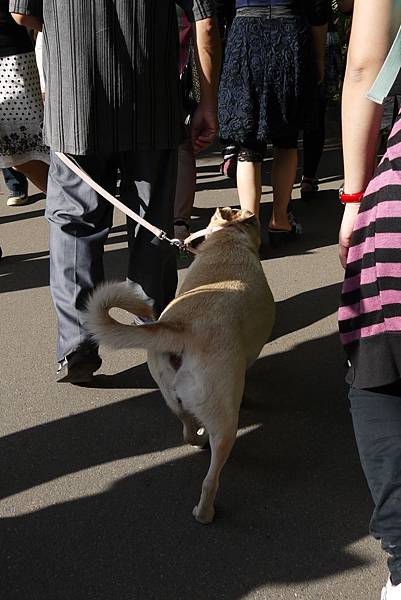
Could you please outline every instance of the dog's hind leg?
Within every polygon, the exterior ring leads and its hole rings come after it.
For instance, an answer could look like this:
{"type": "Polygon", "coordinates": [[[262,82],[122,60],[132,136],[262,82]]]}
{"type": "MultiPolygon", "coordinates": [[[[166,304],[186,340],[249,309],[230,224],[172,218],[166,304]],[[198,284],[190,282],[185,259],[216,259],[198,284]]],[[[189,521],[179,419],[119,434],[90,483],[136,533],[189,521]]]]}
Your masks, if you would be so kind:
{"type": "Polygon", "coordinates": [[[182,393],[177,391],[176,378],[178,369],[173,366],[170,355],[148,352],[148,366],[152,376],[158,384],[161,392],[167,404],[172,411],[182,423],[183,427],[183,438],[185,442],[194,446],[202,448],[208,443],[208,434],[204,427],[202,427],[186,409],[180,395],[182,393]]]}
{"type": "Polygon", "coordinates": [[[221,471],[229,456],[236,438],[237,428],[237,423],[230,425],[222,422],[219,431],[209,432],[209,439],[211,450],[211,463],[207,474],[202,484],[202,490],[200,499],[198,505],[193,509],[193,514],[197,521],[203,524],[208,524],[213,520],[215,512],[214,503],[219,485],[219,480],[221,471]]]}

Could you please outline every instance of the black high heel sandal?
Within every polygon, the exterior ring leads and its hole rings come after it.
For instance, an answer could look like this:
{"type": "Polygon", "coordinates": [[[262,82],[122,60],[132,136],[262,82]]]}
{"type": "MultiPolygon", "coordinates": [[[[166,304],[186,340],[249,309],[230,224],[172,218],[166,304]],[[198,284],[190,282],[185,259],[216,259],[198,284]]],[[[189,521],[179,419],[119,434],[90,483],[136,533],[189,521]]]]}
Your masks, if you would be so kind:
{"type": "Polygon", "coordinates": [[[297,223],[292,213],[290,222],[291,228],[290,230],[282,229],[277,229],[268,227],[268,231],[270,243],[271,247],[277,247],[286,242],[293,241],[301,236],[303,231],[301,224],[297,223]]]}
{"type": "Polygon", "coordinates": [[[314,197],[314,196],[319,190],[319,180],[316,178],[303,177],[302,178],[300,189],[301,199],[304,200],[308,200],[314,197]]]}

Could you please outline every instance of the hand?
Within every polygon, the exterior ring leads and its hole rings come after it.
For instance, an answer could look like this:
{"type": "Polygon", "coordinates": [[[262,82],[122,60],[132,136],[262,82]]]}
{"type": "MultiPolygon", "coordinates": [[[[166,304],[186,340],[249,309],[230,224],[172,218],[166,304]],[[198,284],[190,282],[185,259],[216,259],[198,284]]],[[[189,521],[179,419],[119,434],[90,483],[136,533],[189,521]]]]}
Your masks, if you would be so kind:
{"type": "Polygon", "coordinates": [[[213,141],[218,131],[217,112],[216,107],[205,105],[205,106],[200,103],[194,113],[191,123],[191,140],[194,151],[196,153],[210,145],[213,141]]]}
{"type": "Polygon", "coordinates": [[[358,213],[360,205],[359,203],[347,203],[345,207],[342,221],[339,234],[339,253],[340,261],[344,269],[346,268],[347,259],[348,251],[350,246],[352,233],[354,226],[358,213]]]}

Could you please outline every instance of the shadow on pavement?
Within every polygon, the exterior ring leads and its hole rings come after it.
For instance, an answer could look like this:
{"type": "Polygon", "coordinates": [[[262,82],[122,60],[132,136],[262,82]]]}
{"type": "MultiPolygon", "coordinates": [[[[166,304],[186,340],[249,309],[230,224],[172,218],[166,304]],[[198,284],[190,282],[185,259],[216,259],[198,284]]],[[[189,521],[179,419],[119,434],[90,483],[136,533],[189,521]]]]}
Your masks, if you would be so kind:
{"type": "MultiPolygon", "coordinates": [[[[14,212],[4,216],[0,216],[0,225],[3,224],[34,218],[39,217],[44,217],[44,209],[39,210],[34,210],[26,212],[20,212],[16,213],[14,212]]],[[[25,207],[20,207],[23,208],[25,207]]]]}
{"type": "Polygon", "coordinates": [[[28,200],[25,205],[26,206],[32,205],[39,201],[47,199],[46,198],[46,194],[41,192],[28,196],[28,200]]]}
{"type": "MultiPolygon", "coordinates": [[[[4,256],[0,263],[0,293],[10,292],[18,290],[49,286],[49,256],[47,251],[42,252],[16,255],[4,256]]],[[[128,256],[127,249],[123,248],[105,253],[104,263],[105,265],[106,279],[117,280],[124,280],[126,276],[128,256]]]]}
{"type": "MultiPolygon", "coordinates": [[[[241,411],[241,427],[251,427],[238,440],[223,473],[216,521],[208,527],[197,524],[190,515],[208,465],[208,452],[197,452],[121,479],[100,493],[1,520],[2,596],[8,600],[154,600],[238,600],[261,586],[310,581],[359,567],[362,562],[347,547],[366,535],[371,506],[357,458],[343,384],[342,356],[336,334],[257,361],[249,373],[247,385],[248,401],[241,411]]],[[[3,497],[68,473],[138,454],[162,451],[180,444],[180,426],[169,413],[158,393],[152,393],[3,437],[0,449],[1,473],[7,474],[2,486],[3,497]]]]}
{"type": "Polygon", "coordinates": [[[282,301],[276,302],[276,321],[273,329],[271,341],[304,328],[336,312],[338,308],[341,288],[341,284],[339,283],[310,290],[299,294],[282,301]]]}

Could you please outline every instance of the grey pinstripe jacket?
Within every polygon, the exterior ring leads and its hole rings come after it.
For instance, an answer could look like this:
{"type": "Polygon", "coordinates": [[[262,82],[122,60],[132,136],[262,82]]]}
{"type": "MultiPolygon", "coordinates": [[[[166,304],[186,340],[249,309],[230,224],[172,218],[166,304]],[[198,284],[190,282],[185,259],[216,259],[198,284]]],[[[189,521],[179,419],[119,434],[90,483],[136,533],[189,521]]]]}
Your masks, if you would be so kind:
{"type": "MultiPolygon", "coordinates": [[[[146,149],[165,149],[177,147],[182,138],[181,112],[178,79],[178,37],[175,4],[174,0],[9,0],[10,12],[37,16],[43,20],[44,44],[43,58],[46,84],[45,121],[44,129],[45,143],[55,151],[61,151],[77,155],[106,153],[146,149]]],[[[176,0],[194,21],[213,15],[214,0],[176,0]]]]}

